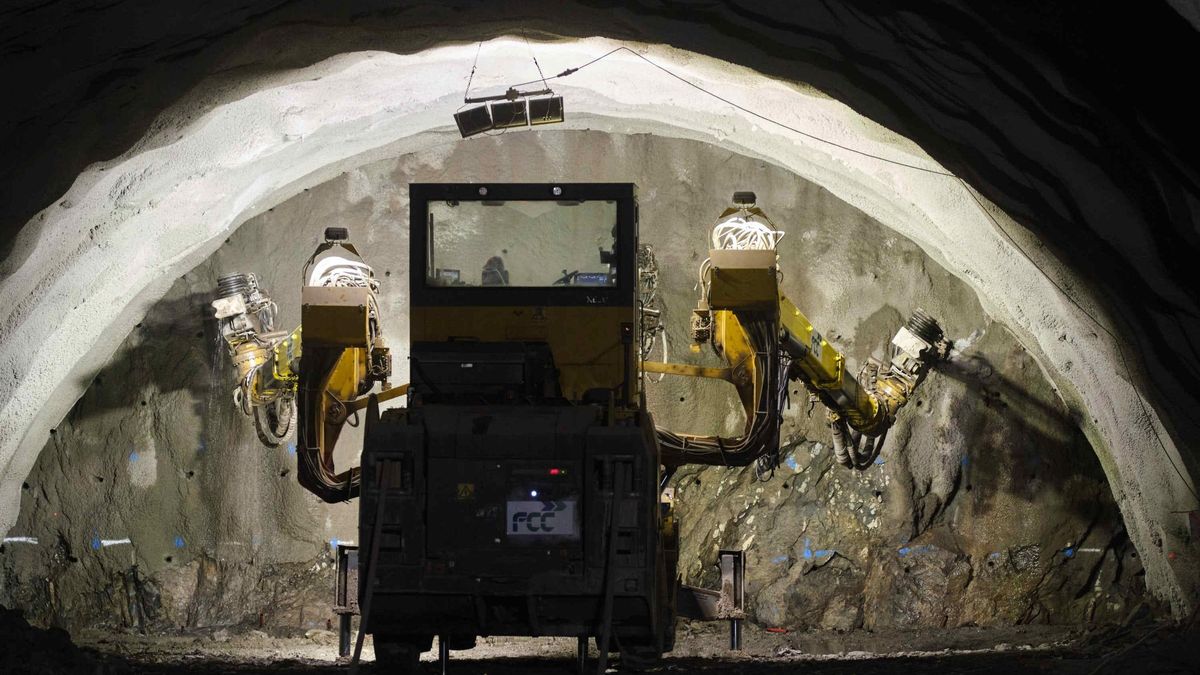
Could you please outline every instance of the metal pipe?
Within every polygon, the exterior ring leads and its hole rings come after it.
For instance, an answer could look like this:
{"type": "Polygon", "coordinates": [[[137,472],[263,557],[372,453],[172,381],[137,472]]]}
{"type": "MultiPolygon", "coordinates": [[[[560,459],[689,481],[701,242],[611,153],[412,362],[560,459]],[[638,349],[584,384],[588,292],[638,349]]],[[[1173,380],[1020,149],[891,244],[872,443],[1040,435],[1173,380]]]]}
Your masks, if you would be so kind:
{"type": "Polygon", "coordinates": [[[730,619],[730,650],[740,651],[742,648],[742,619],[730,619]]]}
{"type": "Polygon", "coordinates": [[[338,654],[340,658],[344,658],[350,655],[351,649],[352,615],[347,613],[339,614],[339,639],[338,654]]]}
{"type": "Polygon", "coordinates": [[[514,88],[510,88],[505,94],[477,97],[464,97],[464,104],[482,103],[491,101],[510,100],[515,100],[522,97],[538,96],[553,93],[551,89],[546,89],[524,92],[518,91],[514,88]]]}

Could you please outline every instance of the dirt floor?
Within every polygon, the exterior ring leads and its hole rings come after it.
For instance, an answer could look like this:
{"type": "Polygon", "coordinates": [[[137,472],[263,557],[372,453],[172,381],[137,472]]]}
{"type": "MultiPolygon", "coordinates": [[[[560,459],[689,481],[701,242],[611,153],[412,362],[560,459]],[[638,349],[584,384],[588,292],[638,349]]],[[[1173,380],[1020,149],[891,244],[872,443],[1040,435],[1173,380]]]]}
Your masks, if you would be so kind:
{"type": "MultiPolygon", "coordinates": [[[[1027,672],[1080,674],[1132,672],[1145,673],[1195,673],[1200,667],[1200,630],[1161,624],[1089,633],[1068,627],[1029,626],[900,632],[838,632],[773,633],[747,625],[741,654],[727,651],[727,628],[721,624],[683,624],[680,630],[677,647],[656,672],[720,675],[771,673],[999,673],[1027,672]]],[[[57,657],[67,657],[66,647],[53,642],[21,645],[35,650],[33,659],[18,659],[14,643],[0,663],[3,672],[52,673],[66,672],[143,675],[174,673],[311,674],[348,672],[346,664],[336,659],[336,633],[310,630],[306,635],[274,636],[258,631],[218,629],[167,637],[91,632],[75,636],[79,646],[64,661],[36,651],[49,647],[58,650],[57,657]]],[[[453,653],[449,672],[464,675],[547,675],[574,672],[575,640],[554,638],[481,638],[476,649],[453,653]]],[[[368,639],[360,673],[377,673],[368,639]]],[[[423,666],[428,673],[439,672],[432,653],[425,654],[423,666]]],[[[597,667],[593,646],[589,673],[597,667]]],[[[622,672],[618,662],[607,672],[622,672]]]]}

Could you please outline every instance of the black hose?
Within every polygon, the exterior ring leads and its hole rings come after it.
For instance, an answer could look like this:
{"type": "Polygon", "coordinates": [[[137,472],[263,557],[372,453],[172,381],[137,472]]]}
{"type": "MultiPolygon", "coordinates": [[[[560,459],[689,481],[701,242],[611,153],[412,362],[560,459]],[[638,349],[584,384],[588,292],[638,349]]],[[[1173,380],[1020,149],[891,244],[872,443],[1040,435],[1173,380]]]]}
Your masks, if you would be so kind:
{"type": "Polygon", "coordinates": [[[868,469],[879,455],[886,439],[886,430],[877,436],[866,436],[855,430],[850,429],[845,419],[839,418],[830,424],[834,455],[838,463],[848,468],[863,470],[868,469]]]}
{"type": "Polygon", "coordinates": [[[940,326],[936,320],[922,309],[916,308],[906,323],[906,328],[911,332],[932,345],[936,343],[943,338],[943,332],[940,326]]]}
{"type": "Polygon", "coordinates": [[[246,293],[250,288],[248,275],[244,273],[235,273],[219,277],[217,287],[216,298],[224,298],[246,293]]]}

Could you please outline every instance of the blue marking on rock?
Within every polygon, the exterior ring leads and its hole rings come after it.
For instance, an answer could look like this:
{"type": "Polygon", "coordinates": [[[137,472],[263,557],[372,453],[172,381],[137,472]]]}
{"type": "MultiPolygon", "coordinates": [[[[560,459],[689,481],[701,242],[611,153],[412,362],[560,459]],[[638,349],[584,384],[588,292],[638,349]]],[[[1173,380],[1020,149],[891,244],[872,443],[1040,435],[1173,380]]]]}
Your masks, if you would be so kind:
{"type": "Polygon", "coordinates": [[[339,541],[337,538],[332,538],[329,543],[332,550],[336,551],[337,547],[338,547],[339,541]]]}
{"type": "Polygon", "coordinates": [[[134,462],[139,461],[140,457],[139,453],[135,450],[130,452],[129,459],[130,462],[134,462]]]}
{"type": "Polygon", "coordinates": [[[102,546],[101,539],[97,536],[91,540],[91,548],[94,550],[99,550],[102,546]]]}
{"type": "Polygon", "coordinates": [[[809,538],[805,538],[803,553],[803,557],[806,559],[810,559],[814,556],[810,547],[810,542],[809,538]]]}
{"type": "Polygon", "coordinates": [[[795,472],[799,471],[798,464],[794,457],[789,457],[785,462],[788,467],[795,472]]]}
{"type": "Polygon", "coordinates": [[[1075,549],[1072,547],[1066,547],[1063,551],[1064,556],[1068,558],[1072,558],[1075,554],[1075,549]]]}
{"type": "Polygon", "coordinates": [[[771,559],[771,562],[775,564],[779,564],[789,561],[789,555],[780,555],[771,559]]]}
{"type": "Polygon", "coordinates": [[[874,464],[878,465],[882,465],[886,463],[885,462],[884,458],[880,457],[876,457],[874,461],[874,464]]]}
{"type": "Polygon", "coordinates": [[[177,535],[174,540],[174,547],[179,550],[185,546],[185,541],[182,536],[177,535]]]}
{"type": "Polygon", "coordinates": [[[296,444],[294,443],[289,443],[287,449],[288,453],[291,455],[295,455],[296,453],[296,444]]]}

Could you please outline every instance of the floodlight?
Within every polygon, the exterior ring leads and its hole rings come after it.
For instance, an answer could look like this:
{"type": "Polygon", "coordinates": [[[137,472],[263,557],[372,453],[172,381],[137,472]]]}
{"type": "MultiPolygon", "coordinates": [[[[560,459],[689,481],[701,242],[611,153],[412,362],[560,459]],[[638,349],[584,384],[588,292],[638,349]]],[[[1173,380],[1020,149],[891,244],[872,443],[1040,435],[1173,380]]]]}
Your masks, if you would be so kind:
{"type": "Polygon", "coordinates": [[[526,100],[520,99],[511,101],[498,102],[491,104],[491,114],[494,128],[501,129],[526,126],[528,124],[526,100]]]}
{"type": "Polygon", "coordinates": [[[459,130],[463,138],[471,136],[490,130],[493,126],[491,114],[487,104],[455,113],[454,117],[459,130]]]}
{"type": "Polygon", "coordinates": [[[542,98],[528,99],[528,113],[530,125],[537,125],[553,123],[560,123],[564,121],[564,114],[563,99],[560,95],[542,98]]]}

